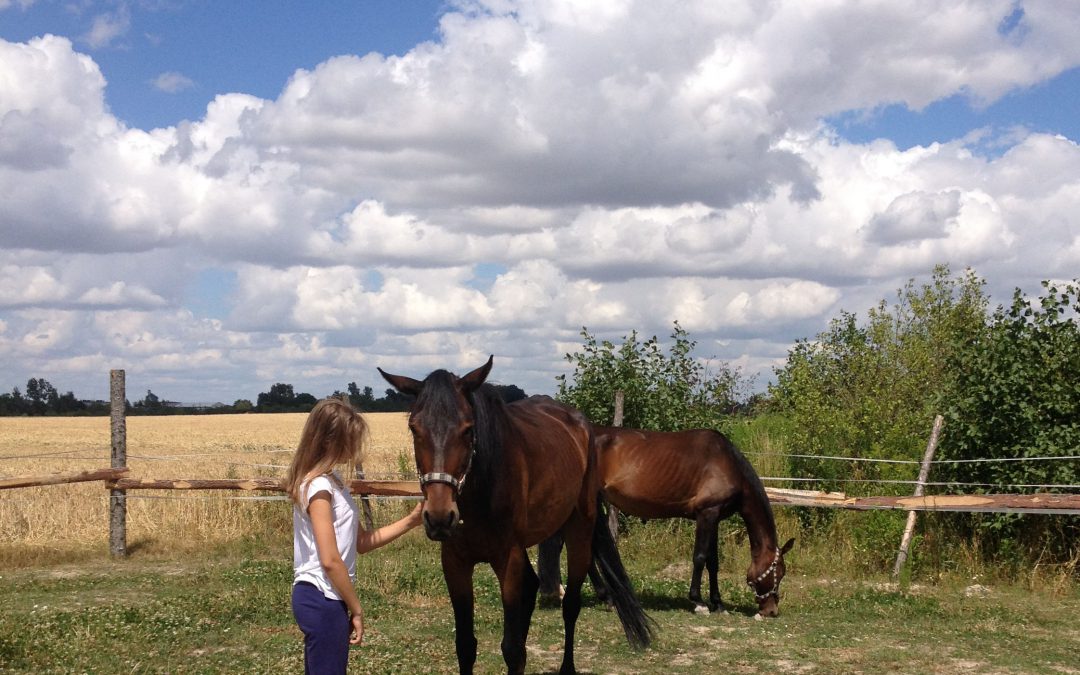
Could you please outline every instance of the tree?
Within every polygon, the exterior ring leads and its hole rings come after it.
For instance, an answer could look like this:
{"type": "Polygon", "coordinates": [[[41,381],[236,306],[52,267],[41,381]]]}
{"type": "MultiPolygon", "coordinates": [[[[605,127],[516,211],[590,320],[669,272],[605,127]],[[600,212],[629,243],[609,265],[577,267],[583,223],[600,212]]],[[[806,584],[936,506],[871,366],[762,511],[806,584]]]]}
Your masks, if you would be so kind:
{"type": "Polygon", "coordinates": [[[696,344],[679,324],[675,321],[669,354],[665,355],[656,336],[640,343],[636,330],[624,337],[620,347],[609,341],[599,341],[584,328],[581,333],[583,340],[582,351],[566,355],[565,359],[575,365],[572,380],[568,382],[565,376],[559,375],[557,398],[579,409],[595,424],[611,424],[613,420],[615,393],[622,390],[624,397],[624,425],[628,427],[668,431],[696,427],[718,427],[726,413],[730,415],[743,391],[744,381],[739,370],[720,363],[714,371],[691,355],[696,344]]]}
{"type": "Polygon", "coordinates": [[[29,406],[28,413],[42,415],[51,409],[55,409],[59,396],[57,391],[53,385],[43,378],[31,378],[27,381],[26,392],[26,396],[29,406]]]}
{"type": "MultiPolygon", "coordinates": [[[[1043,281],[1044,295],[1031,302],[1016,288],[1010,307],[997,307],[987,330],[959,341],[949,352],[948,369],[955,374],[950,387],[937,399],[947,421],[938,454],[940,459],[973,460],[1073,456],[1080,445],[1080,314],[1080,285],[1075,282],[1059,286],[1043,281]]],[[[978,518],[962,517],[955,520],[967,536],[981,530],[991,550],[1045,550],[1060,560],[1074,559],[1080,535],[1080,517],[1043,518],[997,515],[978,518]]],[[[1080,480],[1080,465],[1074,460],[1058,460],[946,463],[935,469],[939,479],[989,485],[1009,485],[1008,492],[1054,490],[1050,488],[1025,488],[1020,486],[1076,485],[1080,480]]],[[[987,489],[975,484],[976,492],[987,489]]]]}
{"type": "Polygon", "coordinates": [[[348,397],[351,404],[358,409],[363,410],[370,410],[375,400],[372,387],[366,385],[361,393],[358,385],[354,382],[350,382],[347,387],[348,391],[348,397]]]}
{"type": "Polygon", "coordinates": [[[268,392],[259,393],[257,400],[257,409],[261,412],[275,412],[308,411],[314,406],[317,400],[314,396],[308,393],[295,394],[293,385],[284,383],[275,383],[268,392]]]}
{"type": "Polygon", "coordinates": [[[276,383],[270,387],[269,392],[264,392],[259,394],[257,400],[257,406],[261,409],[268,408],[276,408],[291,407],[295,402],[295,393],[291,384],[281,383],[276,383]]]}
{"type": "MultiPolygon", "coordinates": [[[[864,325],[852,313],[844,312],[813,340],[799,340],[789,352],[786,364],[776,371],[777,381],[770,389],[773,405],[793,422],[794,444],[805,455],[824,455],[863,458],[919,460],[937,408],[940,393],[950,386],[948,363],[957,345],[984,331],[987,304],[982,281],[969,270],[954,278],[946,266],[937,266],[930,282],[917,287],[914,279],[897,292],[897,303],[890,309],[884,300],[868,312],[864,325]]],[[[862,463],[792,458],[792,476],[834,479],[911,479],[910,469],[903,465],[862,463]]],[[[847,492],[859,492],[858,482],[842,486],[847,492]]],[[[868,489],[880,491],[880,484],[868,489]]]]}

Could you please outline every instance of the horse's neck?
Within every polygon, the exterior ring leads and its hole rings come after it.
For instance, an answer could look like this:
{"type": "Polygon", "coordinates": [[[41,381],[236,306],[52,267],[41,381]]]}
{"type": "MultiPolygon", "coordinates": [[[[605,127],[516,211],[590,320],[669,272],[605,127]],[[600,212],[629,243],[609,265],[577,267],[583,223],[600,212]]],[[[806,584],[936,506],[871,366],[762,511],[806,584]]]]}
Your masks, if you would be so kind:
{"type": "Polygon", "coordinates": [[[743,520],[747,527],[751,555],[754,560],[772,554],[778,546],[775,524],[771,511],[767,504],[758,504],[755,499],[754,503],[744,503],[741,513],[743,520]]]}

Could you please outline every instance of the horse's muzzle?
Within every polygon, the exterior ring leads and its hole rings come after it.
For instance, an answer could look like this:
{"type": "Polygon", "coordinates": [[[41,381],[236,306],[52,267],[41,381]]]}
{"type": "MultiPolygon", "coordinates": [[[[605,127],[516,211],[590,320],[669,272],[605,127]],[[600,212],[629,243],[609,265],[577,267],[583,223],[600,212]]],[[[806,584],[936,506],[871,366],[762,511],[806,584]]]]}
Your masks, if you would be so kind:
{"type": "Polygon", "coordinates": [[[758,614],[763,617],[770,618],[776,618],[779,614],[778,603],[775,597],[771,597],[759,605],[759,610],[758,614]]]}
{"type": "Polygon", "coordinates": [[[458,511],[455,507],[444,513],[436,513],[426,509],[423,511],[422,518],[426,534],[428,538],[434,541],[446,541],[451,535],[455,527],[459,524],[460,520],[458,511]]]}

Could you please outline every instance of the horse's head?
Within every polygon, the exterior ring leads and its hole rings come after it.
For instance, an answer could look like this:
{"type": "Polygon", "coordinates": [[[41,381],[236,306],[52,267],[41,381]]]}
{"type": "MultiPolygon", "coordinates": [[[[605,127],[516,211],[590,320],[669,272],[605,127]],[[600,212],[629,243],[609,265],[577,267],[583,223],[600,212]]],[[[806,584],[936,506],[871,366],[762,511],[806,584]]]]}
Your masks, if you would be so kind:
{"type": "Polygon", "coordinates": [[[781,547],[768,552],[768,555],[755,556],[747,572],[747,583],[753,592],[757,601],[759,609],[758,614],[764,617],[774,617],[778,616],[779,591],[781,582],[786,572],[784,556],[792,547],[795,541],[792,537],[781,547]]]}
{"type": "Polygon", "coordinates": [[[423,382],[403,376],[389,374],[379,369],[380,374],[400,392],[416,396],[408,422],[413,439],[415,460],[424,497],[423,520],[427,536],[432,540],[445,541],[461,519],[457,503],[458,493],[469,472],[475,450],[474,413],[469,397],[486,379],[493,363],[493,356],[486,364],[459,378],[444,370],[433,371],[423,382]]]}

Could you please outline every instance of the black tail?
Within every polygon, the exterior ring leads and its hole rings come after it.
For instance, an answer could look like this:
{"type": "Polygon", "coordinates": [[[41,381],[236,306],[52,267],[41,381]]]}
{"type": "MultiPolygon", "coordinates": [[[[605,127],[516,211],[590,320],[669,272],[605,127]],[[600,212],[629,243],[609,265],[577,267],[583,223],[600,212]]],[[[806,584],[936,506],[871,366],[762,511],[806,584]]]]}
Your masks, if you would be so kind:
{"type": "Polygon", "coordinates": [[[632,588],[615,543],[607,524],[606,505],[602,498],[598,498],[598,515],[595,524],[592,543],[594,563],[599,572],[600,578],[607,592],[608,599],[614,606],[630,645],[636,648],[647,648],[651,642],[653,635],[655,622],[646,615],[632,588]]]}

